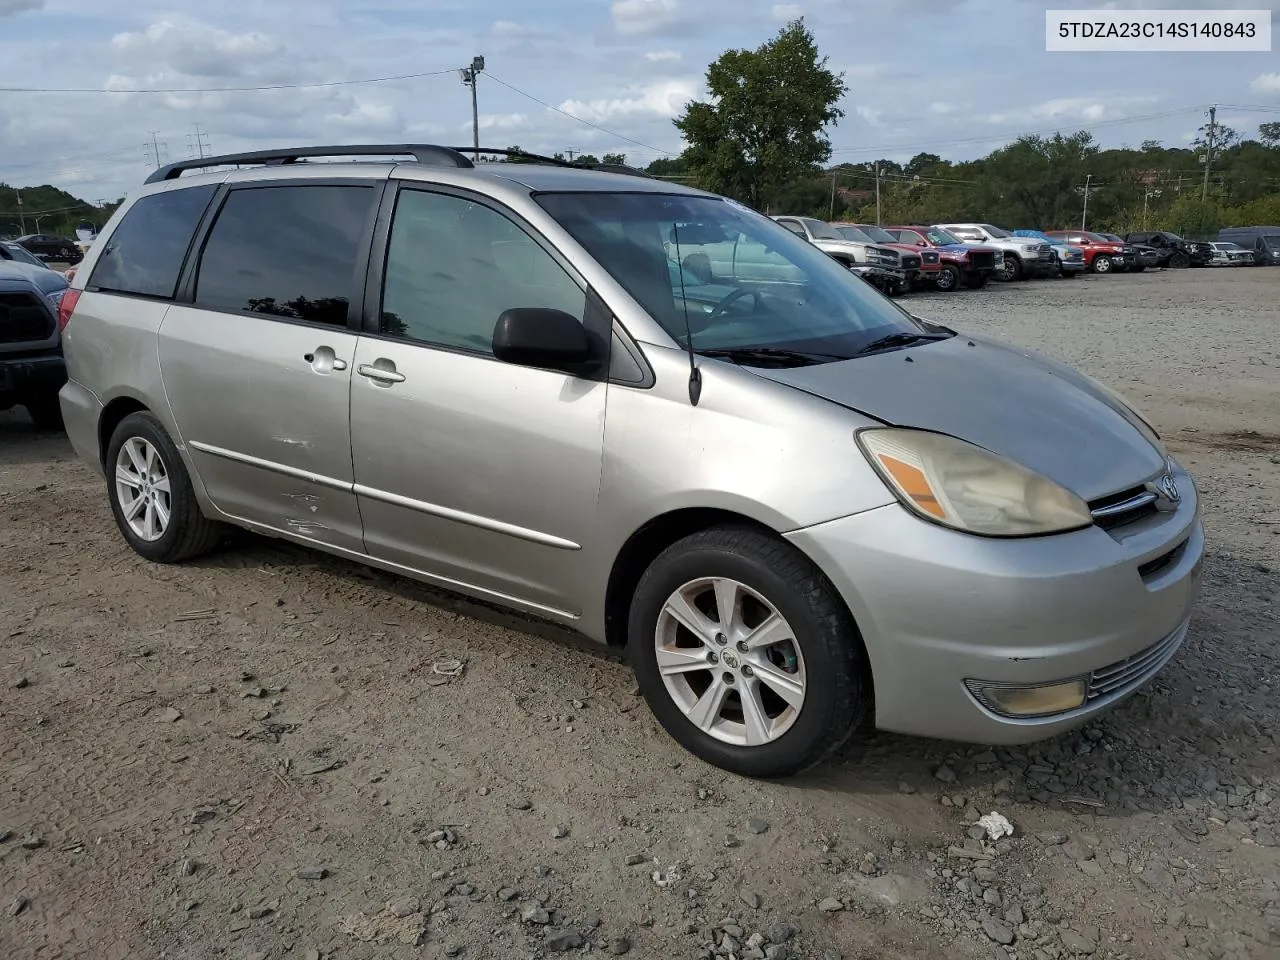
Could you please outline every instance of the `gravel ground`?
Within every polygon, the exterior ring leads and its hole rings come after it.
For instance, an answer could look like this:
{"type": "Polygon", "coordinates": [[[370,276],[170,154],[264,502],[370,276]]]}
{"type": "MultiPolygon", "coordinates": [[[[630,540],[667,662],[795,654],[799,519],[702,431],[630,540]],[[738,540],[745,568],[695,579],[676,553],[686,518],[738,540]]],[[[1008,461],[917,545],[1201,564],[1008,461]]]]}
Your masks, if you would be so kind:
{"type": "Polygon", "coordinates": [[[1123,391],[1148,414],[1200,482],[1211,543],[1204,597],[1179,657],[1147,688],[1090,728],[1031,748],[993,750],[873,734],[807,776],[780,784],[739,780],[690,758],[660,731],[636,695],[625,664],[555,633],[351,564],[253,537],[184,567],[151,566],[128,551],[112,526],[100,481],[74,460],[64,437],[36,434],[16,412],[0,421],[0,936],[0,958],[34,958],[524,958],[579,951],[670,958],[1066,958],[1274,958],[1280,955],[1280,700],[1277,696],[1277,568],[1280,564],[1279,270],[1193,271],[1013,284],[902,301],[924,315],[1056,355],[1123,391]],[[1014,824],[1014,836],[987,842],[973,822],[996,810],[1014,824]]]}

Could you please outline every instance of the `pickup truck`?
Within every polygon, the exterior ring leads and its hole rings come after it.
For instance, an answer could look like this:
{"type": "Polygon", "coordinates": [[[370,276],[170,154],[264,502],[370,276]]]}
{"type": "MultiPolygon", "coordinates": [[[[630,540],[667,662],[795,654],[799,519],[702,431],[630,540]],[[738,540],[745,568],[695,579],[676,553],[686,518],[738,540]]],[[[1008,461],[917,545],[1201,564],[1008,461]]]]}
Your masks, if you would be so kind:
{"type": "Polygon", "coordinates": [[[1173,268],[1184,268],[1192,266],[1205,266],[1212,258],[1212,249],[1207,242],[1187,240],[1174,233],[1167,231],[1142,231],[1124,235],[1125,242],[1132,244],[1145,244],[1155,248],[1159,255],[1158,265],[1173,268]]]}
{"type": "Polygon", "coordinates": [[[972,290],[983,287],[999,265],[1003,268],[1003,254],[995,248],[964,242],[944,229],[921,225],[885,227],[886,232],[904,245],[926,251],[935,251],[939,254],[940,271],[935,280],[936,290],[947,292],[957,289],[962,282],[972,290]]]}
{"type": "Polygon", "coordinates": [[[816,218],[789,216],[773,216],[774,221],[812,244],[838,261],[848,266],[859,264],[874,266],[896,273],[899,280],[888,292],[897,294],[910,289],[920,271],[922,259],[917,255],[911,260],[897,250],[874,242],[859,231],[846,228],[844,234],[832,225],[816,218]]]}
{"type": "Polygon", "coordinates": [[[977,243],[997,248],[1003,255],[1003,269],[997,271],[997,278],[1005,281],[1057,275],[1058,263],[1051,245],[1045,242],[1016,237],[1008,231],[993,225],[984,223],[950,223],[937,225],[964,241],[977,243]]]}
{"type": "Polygon", "coordinates": [[[937,278],[941,271],[941,258],[936,250],[922,250],[918,247],[900,242],[891,234],[881,226],[866,224],[841,222],[832,224],[844,236],[846,227],[857,231],[868,238],[874,243],[897,251],[903,255],[904,267],[909,271],[914,263],[919,263],[919,271],[913,282],[913,289],[935,289],[937,278]]]}
{"type": "Polygon", "coordinates": [[[39,429],[56,429],[62,426],[58,392],[66,381],[66,370],[61,350],[59,314],[62,298],[68,286],[64,277],[56,271],[8,260],[0,262],[0,411],[19,405],[24,406],[39,429]]]}
{"type": "Polygon", "coordinates": [[[1086,270],[1085,254],[1082,248],[1051,237],[1039,230],[1025,229],[1013,230],[1015,236],[1039,240],[1050,243],[1053,247],[1059,262],[1058,273],[1065,278],[1073,278],[1086,270]]]}
{"type": "Polygon", "coordinates": [[[1155,248],[1143,243],[1131,243],[1126,241],[1118,235],[1112,233],[1098,232],[1098,236],[1108,241],[1122,245],[1132,251],[1135,265],[1129,268],[1135,272],[1141,272],[1148,268],[1153,268],[1160,265],[1160,254],[1155,248]]]}
{"type": "Polygon", "coordinates": [[[1138,259],[1132,247],[1127,249],[1125,243],[1114,243],[1093,232],[1077,230],[1052,230],[1045,233],[1053,240],[1080,247],[1084,252],[1086,267],[1094,273],[1103,274],[1114,272],[1124,272],[1134,267],[1138,259]]]}

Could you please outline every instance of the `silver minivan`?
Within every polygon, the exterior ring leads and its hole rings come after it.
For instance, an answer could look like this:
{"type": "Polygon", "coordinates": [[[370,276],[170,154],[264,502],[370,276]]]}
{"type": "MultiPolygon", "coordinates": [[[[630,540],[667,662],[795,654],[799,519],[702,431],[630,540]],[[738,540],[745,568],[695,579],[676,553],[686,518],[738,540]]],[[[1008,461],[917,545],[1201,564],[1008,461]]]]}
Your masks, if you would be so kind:
{"type": "Polygon", "coordinates": [[[1197,595],[1204,544],[1195,486],[1147,423],[1114,393],[1060,363],[911,315],[786,228],[736,202],[648,177],[527,162],[473,162],[452,147],[316,147],[211,158],[163,167],[116,213],[78,271],[60,314],[70,380],[60,395],[66,426],[79,455],[105,475],[108,500],[125,541],[148,560],[175,563],[217,546],[225,523],[298,543],[571,626],[599,642],[625,648],[652,711],[673,737],[706,761],[749,776],[781,776],[819,762],[867,722],[885,730],[992,744],[1033,741],[1079,725],[1133,692],[1175,656],[1197,595]]]}

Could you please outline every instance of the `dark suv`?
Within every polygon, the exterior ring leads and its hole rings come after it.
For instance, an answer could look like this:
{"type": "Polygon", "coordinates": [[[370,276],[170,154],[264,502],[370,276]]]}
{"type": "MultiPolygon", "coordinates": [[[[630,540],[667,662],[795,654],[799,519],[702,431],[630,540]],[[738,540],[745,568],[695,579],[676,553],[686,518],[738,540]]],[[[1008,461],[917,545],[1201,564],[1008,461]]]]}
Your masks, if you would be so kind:
{"type": "Polygon", "coordinates": [[[79,263],[84,256],[74,240],[57,236],[36,234],[19,237],[14,241],[45,262],[59,262],[71,264],[79,263]]]}
{"type": "Polygon", "coordinates": [[[1202,266],[1208,263],[1214,254],[1210,243],[1187,240],[1174,233],[1166,231],[1145,231],[1126,234],[1124,238],[1125,242],[1135,245],[1143,244],[1154,248],[1157,253],[1157,265],[1164,267],[1181,268],[1192,266],[1202,266]]]}
{"type": "Polygon", "coordinates": [[[56,271],[7,260],[0,262],[0,411],[18,405],[24,405],[38,428],[55,429],[62,425],[58,393],[67,378],[61,349],[59,315],[63,295],[68,287],[66,279],[56,271]]]}

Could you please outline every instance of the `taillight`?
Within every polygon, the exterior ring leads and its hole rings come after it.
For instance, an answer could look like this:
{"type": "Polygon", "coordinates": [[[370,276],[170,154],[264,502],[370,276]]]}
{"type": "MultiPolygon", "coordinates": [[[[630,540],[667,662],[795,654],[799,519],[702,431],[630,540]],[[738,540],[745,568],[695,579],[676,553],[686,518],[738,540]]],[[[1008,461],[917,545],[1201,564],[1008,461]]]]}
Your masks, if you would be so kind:
{"type": "Polygon", "coordinates": [[[68,288],[65,292],[59,305],[58,314],[58,326],[60,333],[67,327],[82,291],[74,288],[68,288]]]}

